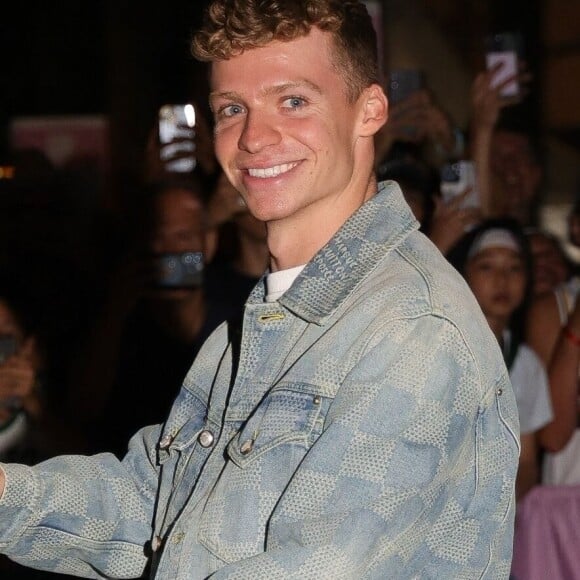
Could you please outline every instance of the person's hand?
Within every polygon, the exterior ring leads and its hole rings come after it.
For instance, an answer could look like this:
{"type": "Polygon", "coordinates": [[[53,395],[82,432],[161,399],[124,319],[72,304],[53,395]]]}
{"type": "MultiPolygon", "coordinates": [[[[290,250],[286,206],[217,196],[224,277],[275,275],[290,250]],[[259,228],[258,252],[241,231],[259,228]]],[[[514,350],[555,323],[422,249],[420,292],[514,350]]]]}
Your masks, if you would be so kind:
{"type": "Polygon", "coordinates": [[[479,208],[473,207],[462,207],[463,202],[470,193],[469,189],[446,204],[442,199],[436,197],[435,204],[435,208],[428,234],[430,239],[439,249],[445,255],[465,234],[468,230],[476,225],[481,219],[481,212],[479,208]]]}
{"type": "Polygon", "coordinates": [[[182,159],[188,158],[196,155],[195,131],[188,128],[191,132],[191,137],[185,136],[176,137],[169,143],[161,144],[158,135],[158,126],[155,125],[149,135],[145,152],[145,181],[149,183],[159,181],[173,173],[168,167],[173,163],[182,159]]]}
{"type": "Polygon", "coordinates": [[[25,340],[21,348],[0,365],[0,421],[7,420],[18,410],[24,410],[34,417],[40,413],[40,402],[35,387],[37,374],[34,366],[35,344],[35,339],[31,337],[25,340]]]}
{"type": "MultiPolygon", "coordinates": [[[[198,166],[205,175],[213,175],[218,165],[214,152],[212,132],[208,123],[202,114],[197,114],[196,119],[196,124],[194,129],[190,131],[191,137],[185,136],[177,137],[169,143],[161,144],[159,140],[157,122],[153,127],[149,135],[145,152],[145,181],[150,182],[158,181],[173,173],[167,168],[170,163],[195,155],[197,168],[198,166]]],[[[189,127],[184,127],[184,136],[188,131],[189,127]]]]}
{"type": "Polygon", "coordinates": [[[393,144],[397,141],[415,143],[421,142],[425,137],[425,120],[428,114],[430,99],[427,91],[421,90],[413,93],[404,100],[390,106],[388,121],[375,136],[375,145],[376,159],[377,165],[386,157],[393,144]]]}
{"type": "Polygon", "coordinates": [[[450,152],[455,148],[455,136],[450,118],[434,101],[428,90],[422,89],[411,94],[404,100],[394,104],[390,109],[388,121],[375,138],[377,163],[383,160],[394,142],[420,143],[428,140],[450,152]]]}
{"type": "Polygon", "coordinates": [[[418,142],[424,139],[426,135],[426,127],[430,109],[432,105],[430,94],[425,89],[414,92],[405,99],[392,106],[389,113],[389,119],[386,127],[392,134],[395,139],[401,141],[414,142],[418,142]]]}
{"type": "Polygon", "coordinates": [[[527,93],[527,89],[531,76],[524,67],[521,71],[508,77],[496,86],[494,86],[494,76],[502,69],[503,63],[499,63],[490,69],[478,74],[471,85],[472,126],[476,129],[493,129],[498,119],[501,110],[505,107],[519,103],[527,93]],[[511,97],[505,97],[500,94],[502,90],[515,80],[519,83],[520,89],[519,95],[511,97]]]}

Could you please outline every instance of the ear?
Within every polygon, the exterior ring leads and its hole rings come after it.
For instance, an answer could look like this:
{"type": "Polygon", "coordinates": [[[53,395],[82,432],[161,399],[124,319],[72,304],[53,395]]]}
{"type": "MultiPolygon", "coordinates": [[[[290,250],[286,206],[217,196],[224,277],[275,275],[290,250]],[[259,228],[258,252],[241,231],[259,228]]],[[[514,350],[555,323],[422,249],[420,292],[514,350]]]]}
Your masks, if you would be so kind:
{"type": "Polygon", "coordinates": [[[359,129],[360,136],[369,137],[375,135],[386,122],[388,117],[388,100],[381,86],[375,83],[364,89],[359,98],[361,109],[361,121],[359,129]]]}

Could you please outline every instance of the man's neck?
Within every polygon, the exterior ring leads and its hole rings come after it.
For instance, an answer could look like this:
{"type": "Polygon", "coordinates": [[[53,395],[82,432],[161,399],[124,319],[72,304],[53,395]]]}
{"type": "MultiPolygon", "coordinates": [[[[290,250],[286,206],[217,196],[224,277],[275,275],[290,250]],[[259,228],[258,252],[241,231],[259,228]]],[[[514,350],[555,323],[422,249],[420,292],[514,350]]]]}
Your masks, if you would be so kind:
{"type": "Polygon", "coordinates": [[[268,236],[268,247],[270,255],[270,271],[275,272],[288,269],[308,263],[314,256],[332,237],[336,232],[336,230],[323,237],[322,236],[312,237],[312,233],[309,237],[289,231],[274,228],[272,232],[269,227],[268,236]]]}
{"type": "Polygon", "coordinates": [[[349,218],[368,200],[377,193],[377,184],[373,174],[372,179],[357,197],[345,194],[339,201],[330,207],[323,205],[313,205],[287,219],[267,222],[267,243],[270,256],[270,270],[274,272],[291,268],[306,264],[326,245],[349,218]]]}

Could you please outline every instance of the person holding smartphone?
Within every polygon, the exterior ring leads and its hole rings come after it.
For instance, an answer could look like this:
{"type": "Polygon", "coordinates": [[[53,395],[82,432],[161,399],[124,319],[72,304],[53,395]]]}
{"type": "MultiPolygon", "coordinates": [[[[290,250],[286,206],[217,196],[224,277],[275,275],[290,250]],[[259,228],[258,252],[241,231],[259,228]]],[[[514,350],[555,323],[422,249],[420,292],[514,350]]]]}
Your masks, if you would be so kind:
{"type": "MultiPolygon", "coordinates": [[[[477,186],[483,211],[487,216],[512,217],[525,226],[536,226],[538,194],[543,175],[538,145],[527,122],[520,120],[514,107],[523,101],[531,78],[520,59],[513,56],[507,61],[497,57],[488,59],[489,68],[476,76],[472,84],[471,95],[472,116],[470,126],[470,151],[477,170],[477,186]]],[[[494,52],[490,54],[502,56],[503,52],[494,52]]]]}
{"type": "Polygon", "coordinates": [[[398,90],[390,92],[395,98],[390,101],[390,121],[375,136],[376,155],[375,167],[380,178],[388,164],[390,155],[395,144],[400,143],[421,146],[429,144],[446,159],[455,157],[462,154],[462,138],[458,139],[458,130],[454,129],[452,122],[449,116],[436,101],[431,93],[424,85],[420,71],[404,71],[408,73],[414,72],[417,79],[411,84],[412,90],[404,90],[403,83],[408,81],[409,74],[401,77],[397,84],[398,90]]]}
{"type": "Polygon", "coordinates": [[[424,235],[394,182],[377,183],[374,171],[374,136],[388,119],[388,101],[378,80],[376,37],[364,3],[327,0],[213,0],[193,44],[195,56],[210,63],[210,103],[215,119],[215,149],[220,164],[254,216],[266,224],[270,271],[253,289],[245,305],[241,337],[223,323],[203,345],[164,424],[141,429],[122,462],[109,455],[60,458],[33,468],[3,464],[0,484],[0,550],[26,564],[96,577],[141,576],[149,564],[149,575],[159,578],[270,580],[276,578],[507,578],[511,558],[515,479],[519,447],[515,399],[497,343],[465,282],[424,235]]]}
{"type": "Polygon", "coordinates": [[[106,298],[77,364],[68,406],[86,432],[90,451],[110,451],[123,456],[130,436],[142,426],[163,421],[199,348],[210,333],[226,317],[225,310],[215,298],[207,294],[204,281],[208,254],[208,241],[210,237],[202,185],[193,177],[185,181],[174,177],[143,190],[142,211],[135,216],[139,236],[111,269],[106,298]],[[107,422],[107,430],[102,429],[103,422],[107,422]]]}

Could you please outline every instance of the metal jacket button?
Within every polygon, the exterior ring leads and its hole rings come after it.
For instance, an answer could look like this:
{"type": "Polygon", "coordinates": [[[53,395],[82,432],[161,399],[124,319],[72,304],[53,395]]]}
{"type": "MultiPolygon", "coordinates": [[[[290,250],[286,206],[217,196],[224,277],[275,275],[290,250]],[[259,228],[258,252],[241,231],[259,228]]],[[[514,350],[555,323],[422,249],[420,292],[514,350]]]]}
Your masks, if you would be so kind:
{"type": "Polygon", "coordinates": [[[254,445],[254,441],[250,439],[243,442],[240,448],[240,452],[244,455],[245,455],[249,454],[252,450],[254,445]]]}
{"type": "Polygon", "coordinates": [[[211,447],[213,445],[214,441],[214,436],[212,432],[208,430],[204,430],[199,434],[198,439],[199,443],[202,447],[207,448],[211,447]]]}
{"type": "Polygon", "coordinates": [[[168,434],[161,439],[161,440],[159,444],[160,449],[164,449],[163,450],[167,449],[170,445],[172,441],[172,435],[168,434]]]}

